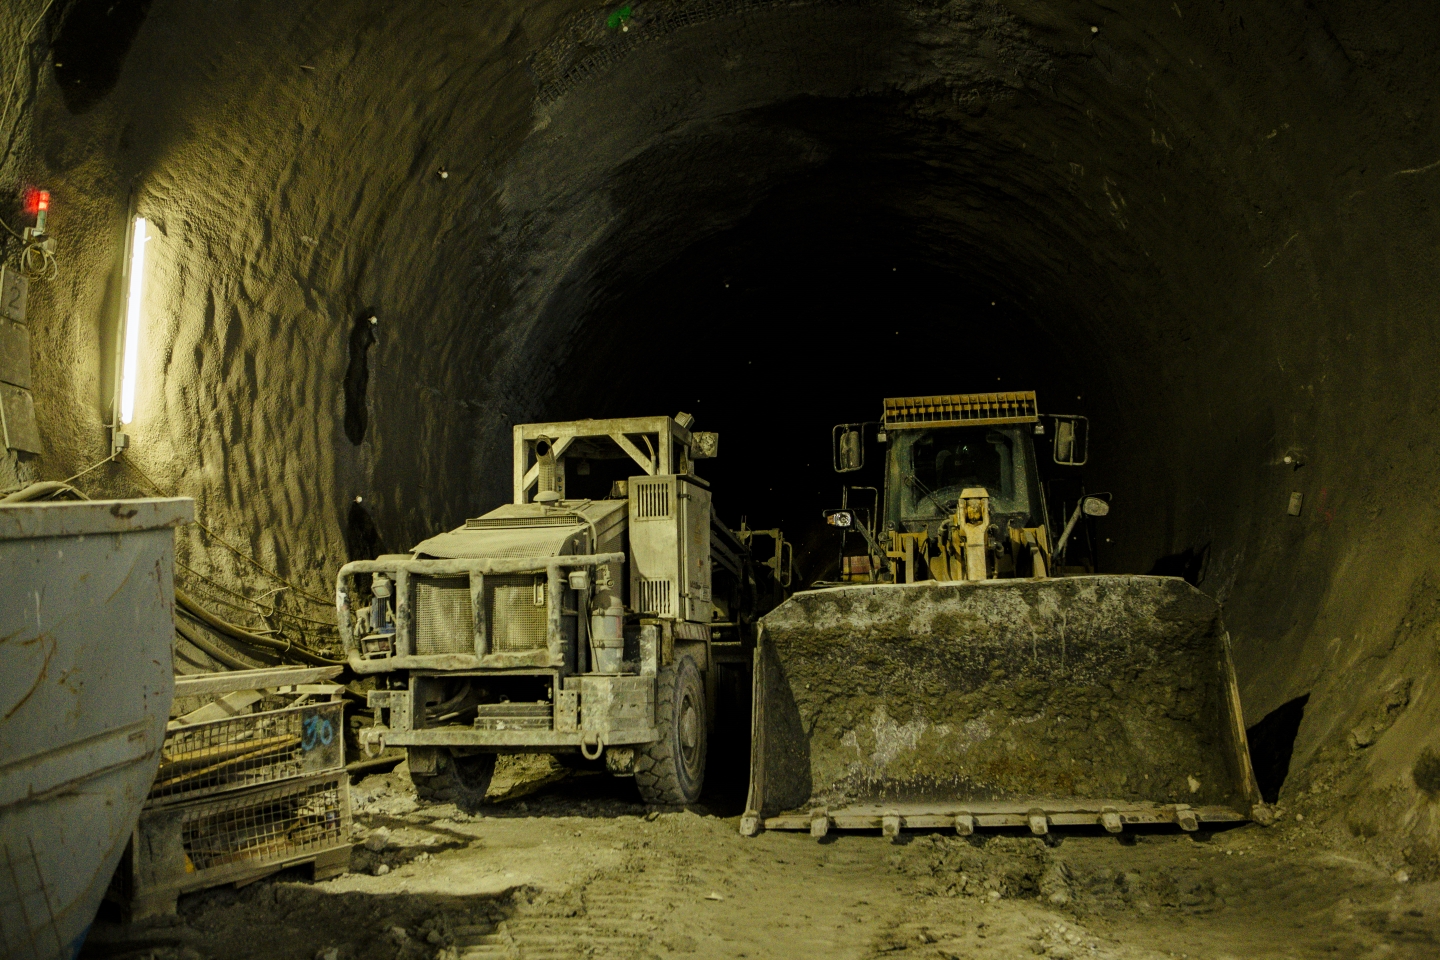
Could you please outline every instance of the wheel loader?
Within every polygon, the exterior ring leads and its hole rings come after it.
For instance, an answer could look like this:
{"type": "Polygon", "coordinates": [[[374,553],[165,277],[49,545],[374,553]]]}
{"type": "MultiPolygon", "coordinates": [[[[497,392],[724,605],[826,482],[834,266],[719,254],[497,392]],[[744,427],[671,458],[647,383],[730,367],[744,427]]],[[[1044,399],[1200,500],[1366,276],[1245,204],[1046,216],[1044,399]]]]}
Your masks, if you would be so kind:
{"type": "MultiPolygon", "coordinates": [[[[612,775],[633,776],[644,800],[660,804],[693,804],[701,794],[711,736],[717,735],[716,691],[749,679],[755,614],[765,609],[747,543],[712,515],[710,485],[696,474],[696,461],[717,455],[717,434],[691,431],[692,417],[676,416],[529,424],[514,427],[513,501],[417,545],[411,553],[348,563],[338,572],[338,621],[351,669],[378,681],[367,697],[377,721],[360,732],[361,743],[372,756],[389,746],[406,748],[409,772],[422,799],[478,804],[488,788],[498,753],[551,753],[567,764],[602,764],[612,775]]],[[[742,741],[732,719],[718,733],[742,741]]]]}
{"type": "Polygon", "coordinates": [[[1260,799],[1249,757],[1228,639],[1216,602],[1179,578],[1090,574],[1091,564],[1065,559],[1084,524],[1097,523],[1109,511],[1104,496],[1080,496],[1057,532],[1040,482],[1036,437],[1047,437],[1055,471],[1087,462],[1089,421],[1080,416],[1040,415],[1034,391],[885,399],[879,421],[834,428],[834,467],[843,474],[862,470],[869,441],[884,448],[881,488],[847,488],[842,507],[825,513],[826,520],[864,548],[841,557],[840,581],[797,592],[762,618],[755,654],[751,781],[741,831],[878,829],[892,838],[905,829],[1101,827],[1119,833],[1129,825],[1173,824],[1184,830],[1247,819],[1260,799]],[[850,502],[850,489],[874,494],[870,503],[850,502]]]}

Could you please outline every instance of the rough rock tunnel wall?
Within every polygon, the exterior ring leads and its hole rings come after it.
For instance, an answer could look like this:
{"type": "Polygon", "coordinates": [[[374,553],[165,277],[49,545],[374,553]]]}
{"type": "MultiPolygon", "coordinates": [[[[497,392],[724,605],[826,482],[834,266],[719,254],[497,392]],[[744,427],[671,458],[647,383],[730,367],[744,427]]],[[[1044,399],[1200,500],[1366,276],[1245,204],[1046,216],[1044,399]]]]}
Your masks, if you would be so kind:
{"type": "MultiPolygon", "coordinates": [[[[727,438],[715,471],[736,511],[803,527],[825,496],[828,423],[868,417],[885,393],[1038,385],[1047,408],[1076,407],[1097,422],[1088,487],[1115,492],[1104,566],[1141,573],[1168,556],[1226,605],[1249,719],[1309,694],[1284,797],[1292,812],[1313,810],[1343,839],[1432,874],[1439,829],[1431,780],[1414,772],[1439,720],[1436,429],[1440,315],[1440,130],[1434,81],[1440,14],[1431,4],[1348,0],[1144,3],[647,1],[627,8],[561,0],[504,5],[91,2],[30,0],[0,25],[7,97],[0,173],[53,191],[61,274],[32,291],[36,401],[46,454],[6,460],[4,481],[66,477],[105,456],[125,227],[132,206],[155,224],[132,463],[106,465],[79,481],[94,493],[160,490],[193,496],[210,526],[321,596],[346,556],[406,546],[506,498],[509,424],[523,419],[663,411],[691,404],[727,438]]],[[[241,560],[188,531],[181,559],[227,584],[243,580],[241,560]]]]}

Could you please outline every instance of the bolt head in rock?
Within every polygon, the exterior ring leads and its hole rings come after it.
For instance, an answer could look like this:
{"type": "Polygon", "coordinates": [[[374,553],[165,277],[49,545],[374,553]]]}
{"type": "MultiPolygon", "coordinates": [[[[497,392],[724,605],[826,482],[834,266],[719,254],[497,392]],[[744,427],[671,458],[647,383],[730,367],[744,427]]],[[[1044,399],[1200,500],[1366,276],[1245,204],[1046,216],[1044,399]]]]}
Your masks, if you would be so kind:
{"type": "Polygon", "coordinates": [[[1364,726],[1353,729],[1350,734],[1350,739],[1352,746],[1357,749],[1362,749],[1372,745],[1375,741],[1377,732],[1373,726],[1364,726]]]}

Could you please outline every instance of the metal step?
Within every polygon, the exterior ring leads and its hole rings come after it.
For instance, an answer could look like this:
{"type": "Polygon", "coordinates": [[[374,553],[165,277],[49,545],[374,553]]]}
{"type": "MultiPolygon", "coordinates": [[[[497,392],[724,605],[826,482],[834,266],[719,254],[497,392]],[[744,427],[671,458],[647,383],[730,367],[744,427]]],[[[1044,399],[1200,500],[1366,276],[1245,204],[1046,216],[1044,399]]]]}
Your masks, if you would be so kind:
{"type": "Polygon", "coordinates": [[[482,704],[478,706],[474,725],[476,729],[494,731],[535,730],[553,730],[553,704],[549,702],[520,702],[512,703],[482,704]]]}

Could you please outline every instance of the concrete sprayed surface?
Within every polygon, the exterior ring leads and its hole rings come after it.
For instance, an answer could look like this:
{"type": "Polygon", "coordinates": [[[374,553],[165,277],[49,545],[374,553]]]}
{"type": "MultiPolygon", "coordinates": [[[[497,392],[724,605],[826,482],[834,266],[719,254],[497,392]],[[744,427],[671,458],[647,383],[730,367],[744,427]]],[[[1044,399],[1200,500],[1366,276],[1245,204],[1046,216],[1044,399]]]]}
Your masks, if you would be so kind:
{"type": "Polygon", "coordinates": [[[1074,832],[1045,839],[1012,833],[961,837],[939,832],[915,833],[894,845],[873,834],[832,834],[820,843],[803,834],[771,832],[749,840],[738,835],[737,819],[700,811],[660,812],[640,806],[629,783],[597,775],[562,777],[543,759],[502,766],[487,806],[475,812],[417,804],[404,771],[367,778],[354,787],[356,844],[349,875],[312,885],[298,873],[182,898],[177,915],[129,927],[98,923],[82,956],[91,960],[415,960],[504,957],[769,958],[1060,958],[1248,960],[1307,958],[1431,958],[1440,953],[1440,886],[1386,874],[1327,848],[1305,821],[1287,815],[1278,825],[1189,835],[1166,831],[1118,838],[1074,832]]]}

